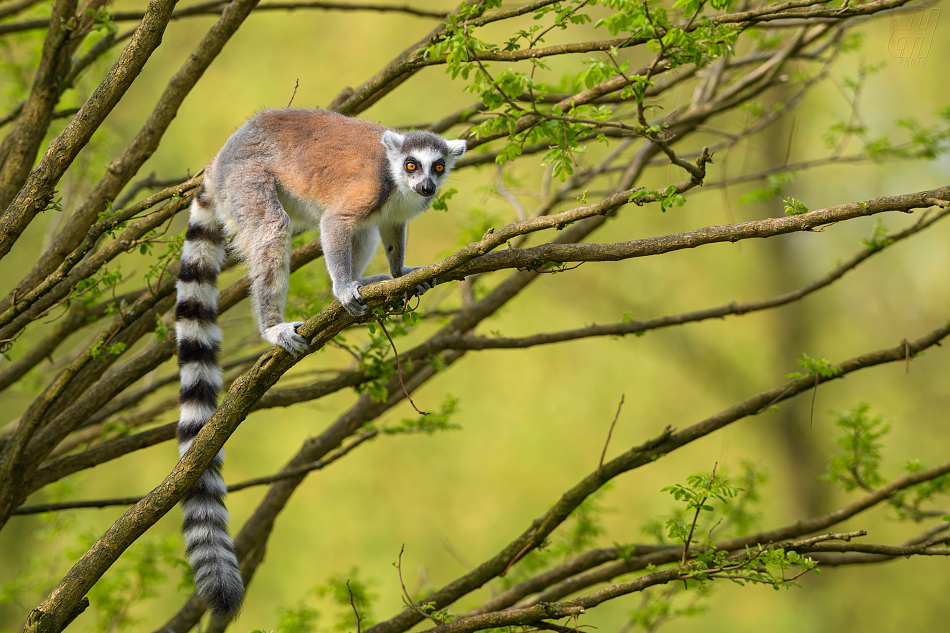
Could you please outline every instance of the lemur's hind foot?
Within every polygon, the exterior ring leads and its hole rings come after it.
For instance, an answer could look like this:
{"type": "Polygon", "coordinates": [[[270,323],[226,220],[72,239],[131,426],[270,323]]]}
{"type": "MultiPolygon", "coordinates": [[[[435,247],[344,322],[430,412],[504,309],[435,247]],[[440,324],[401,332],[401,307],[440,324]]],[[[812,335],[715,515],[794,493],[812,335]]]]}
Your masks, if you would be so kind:
{"type": "Polygon", "coordinates": [[[265,329],[262,333],[263,338],[268,342],[282,348],[291,354],[295,356],[309,351],[309,341],[295,330],[305,322],[286,322],[265,329]]]}

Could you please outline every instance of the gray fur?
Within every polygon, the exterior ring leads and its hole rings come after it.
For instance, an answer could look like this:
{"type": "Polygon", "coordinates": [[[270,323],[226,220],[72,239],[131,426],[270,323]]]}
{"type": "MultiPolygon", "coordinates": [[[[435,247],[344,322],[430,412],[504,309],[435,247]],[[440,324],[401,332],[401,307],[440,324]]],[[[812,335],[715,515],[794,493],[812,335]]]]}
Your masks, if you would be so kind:
{"type": "MultiPolygon", "coordinates": [[[[216,322],[218,293],[215,282],[225,255],[224,233],[212,210],[208,186],[203,183],[196,192],[182,253],[182,262],[177,282],[176,333],[180,371],[180,413],[177,431],[180,456],[187,452],[192,442],[215,411],[217,395],[222,383],[221,370],[217,357],[222,333],[216,322]]],[[[223,501],[227,489],[219,472],[224,458],[220,452],[212,464],[186,493],[182,503],[184,518],[183,530],[198,592],[207,605],[220,616],[230,618],[239,609],[243,596],[243,581],[227,528],[228,513],[223,501]]]]}
{"type": "Polygon", "coordinates": [[[448,146],[445,139],[433,133],[426,131],[414,131],[406,134],[402,150],[404,154],[408,155],[420,150],[426,149],[444,156],[448,155],[449,151],[448,146]]]}
{"type": "MultiPolygon", "coordinates": [[[[285,324],[283,316],[289,271],[290,235],[319,225],[325,260],[333,285],[333,293],[353,316],[365,313],[359,287],[391,278],[385,275],[362,276],[381,236],[393,278],[416,269],[404,265],[406,223],[427,208],[458,158],[465,153],[465,141],[449,141],[428,131],[400,133],[367,123],[361,143],[380,143],[385,149],[382,166],[367,158],[364,168],[348,171],[346,178],[373,180],[359,185],[374,193],[370,207],[351,211],[346,200],[330,204],[294,192],[292,182],[280,179],[271,163],[280,162],[280,171],[294,174],[311,169],[308,178],[317,179],[324,177],[318,166],[302,164],[298,154],[280,147],[274,128],[263,113],[235,132],[215,159],[212,173],[215,210],[250,267],[255,312],[263,339],[296,354],[306,350],[308,342],[294,330],[299,323],[285,324]],[[409,173],[405,164],[412,157],[417,169],[409,173]],[[435,171],[436,162],[444,168],[440,174],[435,171]]],[[[307,142],[333,145],[339,115],[319,113],[318,122],[328,124],[313,131],[307,142]]],[[[420,293],[436,285],[433,279],[417,287],[420,293]]],[[[343,188],[349,183],[327,182],[326,187],[343,188]]]]}
{"type": "MultiPolygon", "coordinates": [[[[366,312],[359,287],[391,278],[387,275],[362,276],[381,239],[393,278],[417,269],[405,265],[406,223],[426,209],[465,148],[465,140],[446,140],[429,132],[398,133],[376,124],[318,110],[263,111],[235,132],[205,170],[205,178],[195,195],[179,273],[176,324],[181,385],[178,433],[180,455],[184,455],[216,409],[222,374],[217,358],[221,336],[217,323],[217,276],[223,261],[226,235],[250,267],[252,306],[263,339],[295,355],[307,351],[310,343],[296,331],[301,322],[285,323],[283,316],[288,287],[291,235],[318,226],[334,294],[353,316],[366,312]]],[[[199,594],[218,616],[231,617],[238,611],[243,597],[243,582],[227,526],[222,452],[183,499],[184,532],[199,594]]],[[[418,295],[435,286],[435,278],[416,286],[418,295]]]]}

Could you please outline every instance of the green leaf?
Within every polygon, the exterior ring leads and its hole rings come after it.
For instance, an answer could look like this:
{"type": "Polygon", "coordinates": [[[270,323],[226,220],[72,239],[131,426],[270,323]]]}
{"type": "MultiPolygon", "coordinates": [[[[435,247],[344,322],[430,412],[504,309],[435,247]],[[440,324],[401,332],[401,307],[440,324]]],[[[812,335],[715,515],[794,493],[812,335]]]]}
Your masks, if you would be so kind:
{"type": "Polygon", "coordinates": [[[840,429],[834,440],[841,452],[829,457],[827,473],[821,477],[825,481],[841,483],[846,492],[857,488],[870,489],[884,484],[886,480],[879,472],[882,444],[881,440],[891,429],[882,413],[873,417],[869,416],[870,405],[862,402],[848,411],[837,414],[836,426],[840,429]]]}
{"type": "Polygon", "coordinates": [[[798,200],[794,198],[783,198],[784,206],[784,213],[787,215],[800,215],[808,212],[809,211],[808,207],[798,200]]]}

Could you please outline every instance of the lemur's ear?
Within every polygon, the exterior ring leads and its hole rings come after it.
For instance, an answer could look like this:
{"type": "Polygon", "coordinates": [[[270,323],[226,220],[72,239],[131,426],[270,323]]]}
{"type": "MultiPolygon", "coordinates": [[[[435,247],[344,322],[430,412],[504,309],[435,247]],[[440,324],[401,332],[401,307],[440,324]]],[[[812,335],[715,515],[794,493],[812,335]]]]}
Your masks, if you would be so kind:
{"type": "Polygon", "coordinates": [[[386,130],[381,139],[381,144],[385,146],[390,151],[395,152],[399,152],[403,145],[405,138],[404,136],[391,130],[386,130]]]}
{"type": "Polygon", "coordinates": [[[463,139],[459,139],[455,140],[446,141],[449,148],[449,153],[457,159],[462,157],[466,153],[467,145],[466,141],[463,139]]]}

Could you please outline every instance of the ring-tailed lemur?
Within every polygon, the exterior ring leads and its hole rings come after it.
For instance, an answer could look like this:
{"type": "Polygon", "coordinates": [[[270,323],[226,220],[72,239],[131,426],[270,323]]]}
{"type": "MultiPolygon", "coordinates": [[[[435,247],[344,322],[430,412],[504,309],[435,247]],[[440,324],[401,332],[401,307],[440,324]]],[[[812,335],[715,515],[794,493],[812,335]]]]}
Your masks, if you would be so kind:
{"type": "MultiPolygon", "coordinates": [[[[193,200],[177,286],[176,326],[181,383],[178,435],[181,456],[215,411],[222,380],[217,357],[222,336],[217,324],[217,280],[229,238],[249,265],[254,310],[263,339],[296,355],[308,349],[308,341],[295,331],[299,323],[284,322],[283,315],[288,283],[292,233],[319,226],[323,250],[334,294],[354,316],[365,312],[358,287],[391,278],[385,274],[361,278],[381,236],[393,278],[416,269],[404,265],[406,222],[426,209],[458,158],[466,152],[465,140],[448,140],[427,131],[396,132],[374,123],[320,110],[285,109],[260,112],[234,133],[208,167],[193,200]]],[[[239,608],[243,595],[243,583],[231,539],[227,531],[228,513],[223,502],[226,489],[221,473],[223,450],[183,499],[184,533],[199,595],[215,613],[231,617],[239,608]]],[[[434,279],[416,287],[419,294],[436,285],[434,279]]]]}

